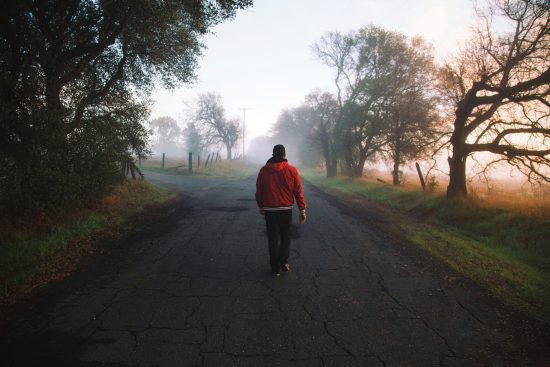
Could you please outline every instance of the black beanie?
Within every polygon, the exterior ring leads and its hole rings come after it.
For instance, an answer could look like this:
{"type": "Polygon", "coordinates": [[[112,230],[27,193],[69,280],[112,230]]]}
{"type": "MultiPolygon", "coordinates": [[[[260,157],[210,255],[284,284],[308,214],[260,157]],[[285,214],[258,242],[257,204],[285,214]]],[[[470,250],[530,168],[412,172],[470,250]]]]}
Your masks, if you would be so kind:
{"type": "Polygon", "coordinates": [[[275,145],[273,149],[273,157],[282,158],[284,158],[286,155],[285,147],[283,145],[279,144],[277,145],[275,145]]]}

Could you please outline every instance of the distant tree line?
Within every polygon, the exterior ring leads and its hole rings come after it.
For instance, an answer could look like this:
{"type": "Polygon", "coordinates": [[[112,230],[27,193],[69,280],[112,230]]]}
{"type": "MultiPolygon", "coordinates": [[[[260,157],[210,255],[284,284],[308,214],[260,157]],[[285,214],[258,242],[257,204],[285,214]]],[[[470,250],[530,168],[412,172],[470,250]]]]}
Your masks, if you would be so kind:
{"type": "Polygon", "coordinates": [[[307,157],[321,156],[328,177],[336,175],[338,170],[349,176],[362,176],[365,162],[383,160],[391,162],[394,185],[400,183],[401,167],[411,160],[432,156],[447,148],[450,180],[447,192],[448,198],[467,197],[466,160],[478,152],[491,152],[495,158],[484,164],[486,169],[495,163],[505,161],[519,169],[531,181],[550,182],[550,47],[549,6],[547,2],[534,0],[511,1],[489,0],[486,7],[478,9],[479,25],[466,46],[451,62],[440,65],[434,64],[432,48],[420,37],[408,38],[402,34],[370,26],[345,34],[334,32],[325,34],[312,48],[318,59],[334,71],[335,92],[315,91],[307,95],[302,105],[282,112],[274,128],[276,138],[299,143],[304,163],[316,163],[307,157]],[[512,31],[498,33],[491,27],[495,17],[504,18],[512,31]]]}
{"type": "Polygon", "coordinates": [[[147,154],[148,131],[143,124],[148,115],[147,96],[156,81],[170,87],[193,80],[201,48],[200,37],[215,25],[234,16],[237,9],[251,6],[252,0],[212,0],[156,1],[152,0],[108,1],[78,0],[57,1],[31,0],[27,1],[7,0],[0,3],[0,162],[0,207],[3,214],[35,209],[48,209],[79,202],[101,192],[110,184],[120,181],[123,177],[120,167],[130,158],[147,154]]]}
{"type": "Polygon", "coordinates": [[[186,120],[186,127],[182,129],[174,118],[165,116],[153,119],[149,124],[152,137],[152,149],[168,151],[175,155],[184,156],[189,152],[199,156],[204,152],[210,149],[214,149],[218,151],[223,147],[226,152],[226,159],[231,160],[234,156],[234,150],[240,137],[243,137],[238,118],[228,118],[220,94],[216,92],[210,92],[199,94],[194,104],[190,106],[186,120]]]}

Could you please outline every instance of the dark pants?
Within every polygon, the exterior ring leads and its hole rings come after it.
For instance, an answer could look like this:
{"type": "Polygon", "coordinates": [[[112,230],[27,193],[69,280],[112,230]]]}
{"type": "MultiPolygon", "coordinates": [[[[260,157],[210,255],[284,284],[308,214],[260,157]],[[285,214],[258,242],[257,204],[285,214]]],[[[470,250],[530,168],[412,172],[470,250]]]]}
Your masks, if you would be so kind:
{"type": "Polygon", "coordinates": [[[275,211],[265,211],[265,217],[267,229],[268,241],[271,267],[273,272],[278,273],[281,265],[287,263],[290,252],[290,241],[292,217],[292,210],[279,210],[275,211]]]}

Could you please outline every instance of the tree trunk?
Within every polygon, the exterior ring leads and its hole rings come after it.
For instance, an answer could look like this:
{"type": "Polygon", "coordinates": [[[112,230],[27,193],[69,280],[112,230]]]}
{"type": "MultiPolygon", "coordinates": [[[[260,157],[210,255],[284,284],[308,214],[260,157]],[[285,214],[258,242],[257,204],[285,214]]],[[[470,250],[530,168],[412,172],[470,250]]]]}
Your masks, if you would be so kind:
{"type": "Polygon", "coordinates": [[[228,144],[226,144],[227,155],[227,159],[229,162],[232,158],[232,149],[230,145],[228,144]]]}
{"type": "MultiPolygon", "coordinates": [[[[464,129],[468,117],[472,109],[467,102],[470,98],[466,98],[457,109],[455,113],[456,115],[453,132],[450,141],[452,148],[453,156],[448,158],[449,168],[449,184],[447,188],[447,199],[463,198],[467,198],[466,177],[466,161],[468,154],[466,148],[466,139],[464,129]]],[[[469,93],[476,93],[471,91],[469,93]]]]}
{"type": "Polygon", "coordinates": [[[393,185],[400,185],[399,168],[400,166],[399,161],[398,159],[394,159],[393,170],[392,174],[393,176],[393,185]]]}
{"type": "Polygon", "coordinates": [[[459,155],[454,155],[453,153],[453,157],[448,159],[450,171],[449,172],[450,179],[449,184],[447,188],[447,198],[451,199],[456,198],[467,198],[466,175],[466,158],[459,155]]]}
{"type": "Polygon", "coordinates": [[[337,160],[335,154],[333,154],[333,155],[329,161],[327,161],[327,177],[335,177],[337,174],[337,160]]]}
{"type": "Polygon", "coordinates": [[[356,170],[353,157],[353,153],[350,147],[348,145],[345,149],[344,154],[344,162],[345,174],[349,177],[353,177],[355,176],[355,172],[356,170]]]}
{"type": "Polygon", "coordinates": [[[360,157],[359,160],[358,164],[354,167],[353,168],[353,177],[362,177],[363,175],[364,166],[366,161],[366,157],[364,155],[360,157]]]}
{"type": "Polygon", "coordinates": [[[400,159],[400,149],[399,138],[397,138],[395,144],[395,148],[393,160],[394,160],[393,169],[392,176],[393,174],[393,185],[397,185],[401,184],[399,175],[400,159]]]}
{"type": "Polygon", "coordinates": [[[322,144],[322,149],[326,167],[326,177],[332,177],[336,176],[337,172],[337,162],[336,155],[333,148],[330,143],[329,139],[323,137],[322,144]]]}

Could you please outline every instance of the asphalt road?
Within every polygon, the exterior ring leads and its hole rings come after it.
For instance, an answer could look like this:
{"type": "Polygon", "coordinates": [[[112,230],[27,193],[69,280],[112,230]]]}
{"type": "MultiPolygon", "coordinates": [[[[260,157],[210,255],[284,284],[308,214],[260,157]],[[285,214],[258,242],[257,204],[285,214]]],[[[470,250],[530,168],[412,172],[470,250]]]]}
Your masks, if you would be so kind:
{"type": "Polygon", "coordinates": [[[307,185],[305,189],[309,218],[305,225],[299,226],[295,209],[290,273],[277,278],[270,274],[264,222],[254,203],[254,179],[227,182],[149,173],[146,178],[184,193],[182,204],[164,220],[145,230],[119,246],[110,246],[106,254],[97,256],[74,275],[51,286],[12,316],[1,332],[0,365],[118,366],[481,366],[550,365],[546,341],[532,323],[501,305],[483,290],[416,248],[381,231],[374,223],[381,220],[364,211],[347,206],[307,185]]]}

